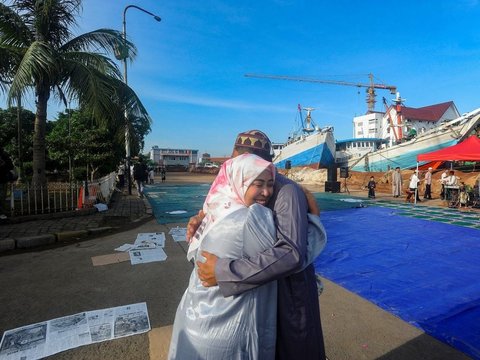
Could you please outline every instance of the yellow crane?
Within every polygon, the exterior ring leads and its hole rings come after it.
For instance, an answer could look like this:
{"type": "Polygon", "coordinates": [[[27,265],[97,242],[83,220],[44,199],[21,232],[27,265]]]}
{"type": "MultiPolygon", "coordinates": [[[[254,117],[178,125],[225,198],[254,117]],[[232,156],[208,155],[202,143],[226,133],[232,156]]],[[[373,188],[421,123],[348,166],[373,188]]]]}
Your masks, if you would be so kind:
{"type": "Polygon", "coordinates": [[[370,73],[369,75],[370,84],[360,83],[356,83],[344,81],[328,80],[323,80],[314,78],[304,77],[289,76],[277,75],[270,75],[254,74],[248,73],[250,74],[245,74],[245,77],[270,79],[306,82],[329,84],[336,85],[353,86],[361,88],[366,88],[367,97],[366,100],[368,108],[368,111],[374,111],[376,100],[376,96],[375,89],[389,90],[391,94],[396,94],[398,88],[395,86],[383,84],[377,84],[373,82],[373,74],[370,73]]]}

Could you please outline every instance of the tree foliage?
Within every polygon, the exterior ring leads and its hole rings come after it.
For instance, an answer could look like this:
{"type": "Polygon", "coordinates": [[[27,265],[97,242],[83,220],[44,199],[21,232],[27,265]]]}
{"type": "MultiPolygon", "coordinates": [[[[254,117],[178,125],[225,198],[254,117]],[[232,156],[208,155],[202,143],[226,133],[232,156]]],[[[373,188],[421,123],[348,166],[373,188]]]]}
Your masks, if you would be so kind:
{"type": "Polygon", "coordinates": [[[115,140],[114,130],[97,125],[88,113],[75,110],[68,110],[62,113],[59,113],[57,121],[53,122],[53,127],[51,132],[47,136],[47,147],[49,156],[55,163],[57,169],[64,174],[70,167],[83,170],[76,172],[84,179],[87,172],[90,176],[91,180],[115,170],[117,165],[121,158],[122,144],[115,140]]]}
{"type": "Polygon", "coordinates": [[[120,122],[125,126],[122,113],[125,108],[130,118],[140,118],[149,123],[151,120],[145,108],[133,90],[124,84],[118,67],[109,56],[114,54],[116,49],[126,46],[131,59],[137,52],[133,44],[125,40],[120,32],[109,29],[100,29],[74,37],[71,30],[76,24],[75,20],[81,10],[81,0],[12,0],[10,6],[0,3],[0,91],[6,92],[8,103],[12,104],[30,91],[34,92],[36,105],[33,141],[33,183],[43,186],[46,182],[45,168],[47,109],[51,94],[64,103],[74,101],[87,111],[98,124],[117,128],[120,122]]]}
{"type": "Polygon", "coordinates": [[[20,114],[21,134],[20,132],[21,150],[21,154],[19,154],[19,148],[18,143],[19,139],[18,134],[18,115],[16,106],[5,110],[0,109],[0,142],[6,151],[10,156],[17,167],[21,164],[27,168],[27,174],[31,174],[32,148],[32,139],[35,116],[31,111],[25,109],[21,109],[20,114]]]}

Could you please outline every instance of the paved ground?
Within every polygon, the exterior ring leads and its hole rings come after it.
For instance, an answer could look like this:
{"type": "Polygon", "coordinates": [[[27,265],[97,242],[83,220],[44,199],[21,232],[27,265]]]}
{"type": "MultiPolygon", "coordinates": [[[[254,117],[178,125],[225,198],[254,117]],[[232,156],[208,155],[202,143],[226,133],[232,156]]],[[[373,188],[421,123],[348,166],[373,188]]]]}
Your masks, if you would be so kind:
{"type": "Polygon", "coordinates": [[[102,233],[120,231],[126,227],[138,226],[140,222],[147,221],[153,217],[150,206],[147,200],[138,198],[135,187],[130,195],[126,192],[115,191],[113,195],[107,211],[99,212],[94,208],[80,211],[73,211],[66,214],[59,213],[20,217],[6,220],[0,220],[0,252],[12,250],[16,243],[22,240],[25,248],[33,248],[46,242],[50,243],[47,238],[42,242],[37,240],[46,235],[52,235],[56,242],[67,242],[97,236],[102,233]]]}
{"type": "MultiPolygon", "coordinates": [[[[0,239],[15,238],[52,233],[68,233],[111,226],[113,233],[91,234],[80,242],[73,238],[60,244],[35,248],[24,251],[17,250],[0,253],[0,303],[5,311],[0,311],[0,332],[41,321],[85,311],[142,302],[147,303],[152,329],[149,333],[78,348],[54,355],[50,359],[129,359],[165,359],[171,329],[177,305],[187,284],[193,266],[185,258],[186,243],[175,243],[168,234],[165,249],[168,256],[166,261],[131,266],[129,262],[93,267],[91,257],[114,253],[114,248],[125,243],[132,243],[139,232],[168,232],[169,228],[182,224],[159,225],[149,213],[149,208],[142,199],[117,193],[108,212],[92,214],[63,219],[44,219],[15,224],[0,224],[0,239]]],[[[332,360],[369,359],[443,359],[447,360],[468,359],[465,355],[436,340],[369,302],[325,279],[325,291],[320,297],[322,319],[328,358],[332,360]]],[[[175,179],[170,176],[169,183],[175,179]]]]}

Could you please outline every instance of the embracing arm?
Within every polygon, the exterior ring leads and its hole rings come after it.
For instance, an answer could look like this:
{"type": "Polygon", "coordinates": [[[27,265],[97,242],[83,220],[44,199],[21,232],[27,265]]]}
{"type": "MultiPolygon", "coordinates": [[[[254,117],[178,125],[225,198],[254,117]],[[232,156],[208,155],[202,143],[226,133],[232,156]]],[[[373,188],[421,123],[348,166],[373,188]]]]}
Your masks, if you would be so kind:
{"type": "Polygon", "coordinates": [[[274,209],[276,220],[277,241],[273,248],[268,249],[254,257],[234,260],[230,259],[217,259],[215,270],[215,276],[221,292],[225,296],[235,295],[286,276],[299,270],[302,266],[307,250],[307,201],[304,194],[300,188],[293,184],[286,184],[281,188],[275,201],[274,209]]]}

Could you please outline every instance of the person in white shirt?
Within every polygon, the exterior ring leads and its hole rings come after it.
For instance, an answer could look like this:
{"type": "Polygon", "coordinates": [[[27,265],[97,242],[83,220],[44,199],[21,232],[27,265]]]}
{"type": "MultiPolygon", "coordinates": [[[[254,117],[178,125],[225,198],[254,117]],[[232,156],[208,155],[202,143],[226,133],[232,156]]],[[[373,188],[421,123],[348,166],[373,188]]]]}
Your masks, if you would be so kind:
{"type": "Polygon", "coordinates": [[[449,171],[449,175],[446,179],[446,183],[445,184],[449,186],[457,186],[458,184],[458,179],[455,175],[454,171],[452,170],[449,171]]]}
{"type": "Polygon", "coordinates": [[[452,196],[452,192],[454,193],[458,192],[458,179],[459,179],[455,174],[453,170],[449,170],[449,175],[445,180],[445,188],[446,186],[445,194],[445,198],[443,199],[451,199],[453,195],[452,196]]]}
{"type": "Polygon", "coordinates": [[[154,184],[154,179],[155,175],[154,170],[152,167],[149,171],[148,176],[149,184],[154,184]]]}
{"type": "Polygon", "coordinates": [[[440,193],[441,198],[445,199],[445,188],[446,180],[448,176],[448,170],[446,170],[442,173],[440,181],[441,185],[441,195],[440,193]]]}
{"type": "Polygon", "coordinates": [[[432,174],[433,168],[431,167],[429,167],[427,172],[426,173],[424,178],[425,184],[425,188],[424,199],[432,199],[431,192],[432,174]]]}
{"type": "Polygon", "coordinates": [[[406,201],[409,201],[412,195],[415,194],[417,203],[418,202],[421,202],[418,192],[418,185],[420,181],[419,177],[418,176],[418,170],[415,170],[411,176],[410,178],[409,189],[410,190],[407,196],[406,201]]]}

